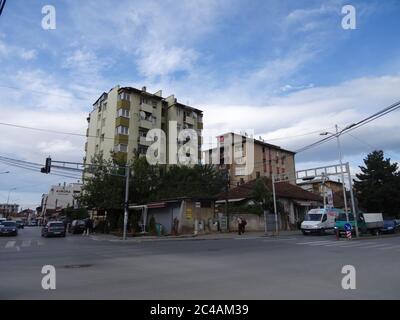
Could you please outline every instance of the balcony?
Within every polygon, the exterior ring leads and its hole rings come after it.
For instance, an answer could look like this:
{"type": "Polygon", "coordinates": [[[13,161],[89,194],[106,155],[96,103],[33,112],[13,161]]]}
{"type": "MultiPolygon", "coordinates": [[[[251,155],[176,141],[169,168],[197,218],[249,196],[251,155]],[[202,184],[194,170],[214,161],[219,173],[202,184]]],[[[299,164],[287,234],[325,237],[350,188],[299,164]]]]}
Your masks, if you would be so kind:
{"type": "Polygon", "coordinates": [[[140,136],[138,140],[139,144],[147,146],[149,146],[154,142],[150,141],[146,141],[146,137],[140,136]]]}
{"type": "Polygon", "coordinates": [[[139,127],[141,127],[147,129],[152,129],[154,125],[153,124],[151,121],[142,119],[139,122],[139,127]]]}
{"type": "Polygon", "coordinates": [[[126,109],[130,109],[130,101],[126,100],[121,100],[117,101],[117,109],[123,108],[126,109]]]}
{"type": "Polygon", "coordinates": [[[185,118],[184,116],[184,122],[193,126],[195,122],[194,118],[186,116],[185,118]]]}
{"type": "Polygon", "coordinates": [[[197,128],[198,130],[202,130],[203,128],[203,123],[202,122],[198,122],[197,124],[197,128]]]}
{"type": "Polygon", "coordinates": [[[129,137],[128,135],[118,134],[114,136],[116,137],[115,138],[114,140],[115,144],[128,144],[129,137]]]}
{"type": "Polygon", "coordinates": [[[145,112],[152,113],[153,113],[154,108],[152,107],[154,106],[145,103],[141,103],[140,106],[140,110],[145,112]]]}
{"type": "Polygon", "coordinates": [[[114,152],[113,157],[116,162],[120,164],[125,164],[127,161],[127,153],[123,152],[114,152]]]}
{"type": "Polygon", "coordinates": [[[116,125],[115,125],[116,127],[120,126],[129,127],[129,118],[123,117],[117,117],[116,120],[116,125]]]}
{"type": "Polygon", "coordinates": [[[85,151],[89,150],[88,149],[88,142],[86,142],[85,145],[85,151]]]}

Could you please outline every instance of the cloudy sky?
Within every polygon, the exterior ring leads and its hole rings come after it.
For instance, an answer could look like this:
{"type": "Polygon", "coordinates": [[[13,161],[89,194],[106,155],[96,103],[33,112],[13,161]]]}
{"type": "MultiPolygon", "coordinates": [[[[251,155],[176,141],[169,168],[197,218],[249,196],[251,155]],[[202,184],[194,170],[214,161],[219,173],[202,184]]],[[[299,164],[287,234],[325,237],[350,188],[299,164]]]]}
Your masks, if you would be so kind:
{"type": "MultiPolygon", "coordinates": [[[[8,0],[0,20],[0,123],[0,155],[42,164],[48,155],[57,160],[82,161],[85,138],[66,134],[48,133],[6,126],[7,123],[85,135],[87,115],[93,103],[101,93],[118,84],[125,86],[147,87],[152,93],[162,89],[164,97],[174,93],[180,101],[204,110],[205,129],[230,130],[250,129],[270,142],[294,150],[318,140],[318,131],[332,131],[337,123],[341,128],[400,100],[400,1],[340,1],[225,0],[123,1],[100,0],[70,1],[8,0]],[[356,9],[356,30],[342,29],[342,6],[351,3],[356,9]],[[41,25],[44,5],[54,5],[56,12],[56,30],[44,30],[41,25]]],[[[399,110],[342,137],[344,158],[356,170],[368,152],[380,148],[393,160],[400,161],[399,110]]],[[[67,178],[33,172],[0,163],[0,172],[11,171],[0,176],[0,202],[6,202],[11,188],[9,201],[33,208],[40,203],[41,194],[47,192],[51,184],[74,181],[67,178]]],[[[338,162],[335,141],[296,155],[297,169],[338,162]]]]}

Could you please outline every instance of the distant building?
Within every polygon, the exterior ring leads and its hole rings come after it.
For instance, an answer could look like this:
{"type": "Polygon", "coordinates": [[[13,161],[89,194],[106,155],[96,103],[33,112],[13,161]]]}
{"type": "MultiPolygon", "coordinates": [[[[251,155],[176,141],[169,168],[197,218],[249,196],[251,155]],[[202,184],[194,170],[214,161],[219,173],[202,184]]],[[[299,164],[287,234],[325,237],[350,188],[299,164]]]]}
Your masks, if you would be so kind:
{"type": "Polygon", "coordinates": [[[18,213],[19,209],[19,205],[17,204],[6,204],[2,203],[4,204],[0,204],[0,217],[6,217],[10,215],[14,215],[18,213]]]}
{"type": "MultiPolygon", "coordinates": [[[[332,201],[333,207],[338,208],[344,208],[343,189],[343,183],[339,181],[329,180],[325,180],[325,186],[326,200],[329,205],[329,198],[332,197],[332,201]]],[[[322,198],[324,195],[324,185],[322,179],[312,179],[314,180],[298,183],[298,186],[305,190],[321,196],[322,198]]],[[[346,190],[348,206],[350,208],[350,202],[349,204],[350,196],[346,190]]]]}
{"type": "Polygon", "coordinates": [[[274,175],[276,181],[286,180],[295,185],[295,159],[294,161],[295,152],[287,150],[275,145],[266,142],[262,140],[255,139],[234,133],[227,133],[218,137],[218,145],[216,148],[207,150],[203,153],[205,163],[214,163],[219,162],[218,167],[222,169],[228,170],[231,188],[232,187],[242,184],[260,177],[270,177],[274,175]],[[251,138],[254,143],[254,170],[249,174],[244,173],[244,165],[235,163],[234,158],[239,153],[246,157],[246,146],[251,138]],[[242,138],[242,144],[238,151],[232,148],[227,160],[225,156],[226,141],[240,141],[242,138]],[[215,155],[220,158],[215,159],[215,155]]]}
{"type": "Polygon", "coordinates": [[[68,184],[64,183],[62,186],[62,184],[56,185],[51,187],[48,194],[43,194],[42,197],[41,206],[42,210],[41,214],[42,216],[51,215],[61,212],[61,210],[70,207],[77,207],[77,202],[76,197],[80,195],[82,186],[82,184],[78,183],[74,183],[68,184]]]}

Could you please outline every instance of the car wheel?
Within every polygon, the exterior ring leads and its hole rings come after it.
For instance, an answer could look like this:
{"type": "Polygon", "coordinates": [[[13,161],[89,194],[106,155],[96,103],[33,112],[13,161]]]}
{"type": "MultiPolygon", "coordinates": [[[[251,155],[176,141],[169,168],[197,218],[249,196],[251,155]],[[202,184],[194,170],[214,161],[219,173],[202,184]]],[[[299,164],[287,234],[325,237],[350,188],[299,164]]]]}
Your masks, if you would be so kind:
{"type": "Polygon", "coordinates": [[[320,235],[325,235],[325,229],[321,228],[319,232],[320,235]]]}
{"type": "Polygon", "coordinates": [[[306,233],[306,232],[302,230],[302,234],[304,235],[308,235],[308,233],[306,233]]]}

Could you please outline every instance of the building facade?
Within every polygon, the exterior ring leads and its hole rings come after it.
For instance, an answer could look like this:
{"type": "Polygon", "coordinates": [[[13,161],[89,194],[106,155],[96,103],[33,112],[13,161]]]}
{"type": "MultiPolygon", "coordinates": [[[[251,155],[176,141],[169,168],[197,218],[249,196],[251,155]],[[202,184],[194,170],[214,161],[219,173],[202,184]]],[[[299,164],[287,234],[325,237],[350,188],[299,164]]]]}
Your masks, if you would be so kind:
{"type": "Polygon", "coordinates": [[[146,91],[146,86],[141,89],[116,86],[107,93],[103,93],[93,105],[93,109],[88,118],[87,141],[85,147],[86,155],[84,159],[84,163],[91,163],[93,157],[101,154],[104,160],[113,159],[121,163],[129,162],[137,155],[145,155],[149,146],[155,141],[147,141],[146,137],[150,129],[160,129],[164,131],[166,136],[166,161],[169,162],[169,139],[177,143],[177,137],[170,132],[171,121],[176,121],[177,136],[182,129],[194,129],[198,134],[198,142],[199,160],[201,152],[201,136],[203,125],[203,115],[202,111],[180,103],[173,95],[166,98],[162,98],[162,90],[153,94],[146,91]]]}
{"type": "Polygon", "coordinates": [[[17,214],[19,210],[19,205],[17,204],[11,204],[4,203],[0,204],[0,217],[6,217],[12,215],[17,214]]]}
{"type": "Polygon", "coordinates": [[[49,193],[42,195],[41,207],[42,209],[42,216],[46,216],[50,212],[55,213],[64,209],[68,207],[76,207],[78,204],[76,199],[81,193],[82,184],[78,183],[74,183],[68,184],[65,183],[50,187],[49,193]]]}
{"type": "Polygon", "coordinates": [[[283,149],[281,147],[267,143],[262,140],[253,139],[253,138],[233,133],[227,133],[218,137],[218,144],[216,148],[204,151],[204,163],[210,163],[217,164],[219,168],[228,172],[231,187],[242,184],[260,177],[270,177],[274,175],[276,181],[280,181],[285,180],[295,185],[295,152],[283,149]],[[246,157],[247,153],[253,144],[254,148],[253,164],[252,165],[253,169],[250,173],[245,170],[246,165],[238,163],[233,159],[236,157],[246,157]],[[242,140],[241,146],[236,144],[226,153],[226,144],[242,140]]]}

